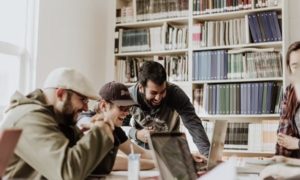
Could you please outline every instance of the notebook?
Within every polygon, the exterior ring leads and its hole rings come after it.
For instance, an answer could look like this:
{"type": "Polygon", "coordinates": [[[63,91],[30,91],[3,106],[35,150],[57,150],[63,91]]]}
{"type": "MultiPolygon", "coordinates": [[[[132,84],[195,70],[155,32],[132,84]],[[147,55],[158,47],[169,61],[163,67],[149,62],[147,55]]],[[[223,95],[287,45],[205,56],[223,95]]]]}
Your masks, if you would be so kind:
{"type": "Polygon", "coordinates": [[[22,131],[21,129],[7,129],[0,132],[0,172],[0,177],[3,176],[7,165],[8,165],[9,160],[13,154],[18,141],[22,131]]]}
{"type": "MultiPolygon", "coordinates": [[[[160,179],[177,179],[188,180],[197,179],[197,171],[199,170],[194,162],[193,158],[190,152],[186,138],[184,133],[176,132],[170,133],[154,133],[150,134],[149,146],[152,151],[155,162],[158,169],[160,173],[160,179]]],[[[204,168],[209,170],[215,166],[221,161],[225,138],[227,126],[227,121],[221,121],[217,120],[214,127],[212,141],[210,149],[209,156],[204,168]]]]}

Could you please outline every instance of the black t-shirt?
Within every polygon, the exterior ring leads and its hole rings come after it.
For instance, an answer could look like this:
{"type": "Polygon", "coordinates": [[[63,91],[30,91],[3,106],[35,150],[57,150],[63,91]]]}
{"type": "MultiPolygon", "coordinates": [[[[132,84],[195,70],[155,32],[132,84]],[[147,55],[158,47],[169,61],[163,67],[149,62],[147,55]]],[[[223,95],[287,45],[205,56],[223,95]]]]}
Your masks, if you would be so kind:
{"type": "Polygon", "coordinates": [[[123,130],[123,129],[119,127],[115,127],[115,129],[113,133],[115,141],[115,146],[118,146],[126,141],[127,141],[128,138],[126,134],[123,130]]]}

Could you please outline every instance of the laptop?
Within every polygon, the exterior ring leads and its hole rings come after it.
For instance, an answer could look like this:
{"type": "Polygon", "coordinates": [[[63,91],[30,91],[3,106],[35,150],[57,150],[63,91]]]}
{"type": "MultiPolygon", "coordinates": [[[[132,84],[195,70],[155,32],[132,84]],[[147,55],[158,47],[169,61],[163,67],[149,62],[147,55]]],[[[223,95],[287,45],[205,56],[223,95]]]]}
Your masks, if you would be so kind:
{"type": "Polygon", "coordinates": [[[0,132],[0,179],[4,174],[6,167],[8,164],[10,159],[14,152],[14,150],[16,146],[22,131],[21,129],[7,129],[0,132]]]}
{"type": "MultiPolygon", "coordinates": [[[[159,170],[160,174],[160,179],[171,179],[190,180],[197,179],[197,172],[199,169],[195,163],[192,156],[184,133],[176,132],[169,133],[154,133],[150,134],[149,146],[152,151],[156,166],[159,170]]],[[[209,154],[209,157],[205,166],[200,168],[209,170],[217,165],[222,159],[222,154],[224,145],[227,126],[227,121],[220,120],[216,120],[214,127],[212,141],[209,154]]]]}

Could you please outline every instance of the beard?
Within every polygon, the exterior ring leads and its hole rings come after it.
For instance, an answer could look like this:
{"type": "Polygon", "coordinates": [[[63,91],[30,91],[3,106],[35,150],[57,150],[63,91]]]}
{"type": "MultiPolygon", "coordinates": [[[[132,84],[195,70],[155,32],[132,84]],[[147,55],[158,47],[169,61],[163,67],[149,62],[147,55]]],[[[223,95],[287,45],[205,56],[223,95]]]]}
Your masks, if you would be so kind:
{"type": "Polygon", "coordinates": [[[142,93],[140,93],[142,98],[146,105],[150,108],[156,109],[160,107],[164,100],[164,97],[160,102],[160,103],[156,105],[152,104],[152,99],[148,100],[146,97],[146,90],[144,89],[142,93]]]}
{"type": "Polygon", "coordinates": [[[62,113],[61,113],[65,123],[72,126],[76,125],[77,120],[75,116],[80,112],[75,112],[74,108],[72,104],[71,99],[72,94],[67,93],[69,94],[67,94],[67,98],[66,100],[63,104],[62,111],[62,113]]]}

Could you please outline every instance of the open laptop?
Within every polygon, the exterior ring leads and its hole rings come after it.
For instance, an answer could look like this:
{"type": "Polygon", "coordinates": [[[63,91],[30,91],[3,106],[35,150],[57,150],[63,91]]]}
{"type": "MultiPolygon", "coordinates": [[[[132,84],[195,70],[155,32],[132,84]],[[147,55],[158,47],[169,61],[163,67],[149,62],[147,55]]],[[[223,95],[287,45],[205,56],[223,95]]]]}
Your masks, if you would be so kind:
{"type": "MultiPolygon", "coordinates": [[[[159,170],[160,174],[160,179],[171,179],[190,180],[197,179],[197,171],[199,170],[194,162],[193,158],[189,149],[187,141],[184,133],[177,132],[171,133],[156,133],[150,134],[150,139],[149,141],[150,149],[152,149],[153,155],[156,165],[159,170]]],[[[224,145],[227,126],[227,121],[220,120],[216,120],[214,127],[212,140],[208,159],[207,163],[204,168],[209,170],[217,165],[222,159],[222,154],[224,145]]]]}
{"type": "Polygon", "coordinates": [[[7,129],[0,132],[0,179],[4,174],[6,167],[8,164],[9,160],[13,154],[18,141],[22,131],[21,129],[7,129]]]}

